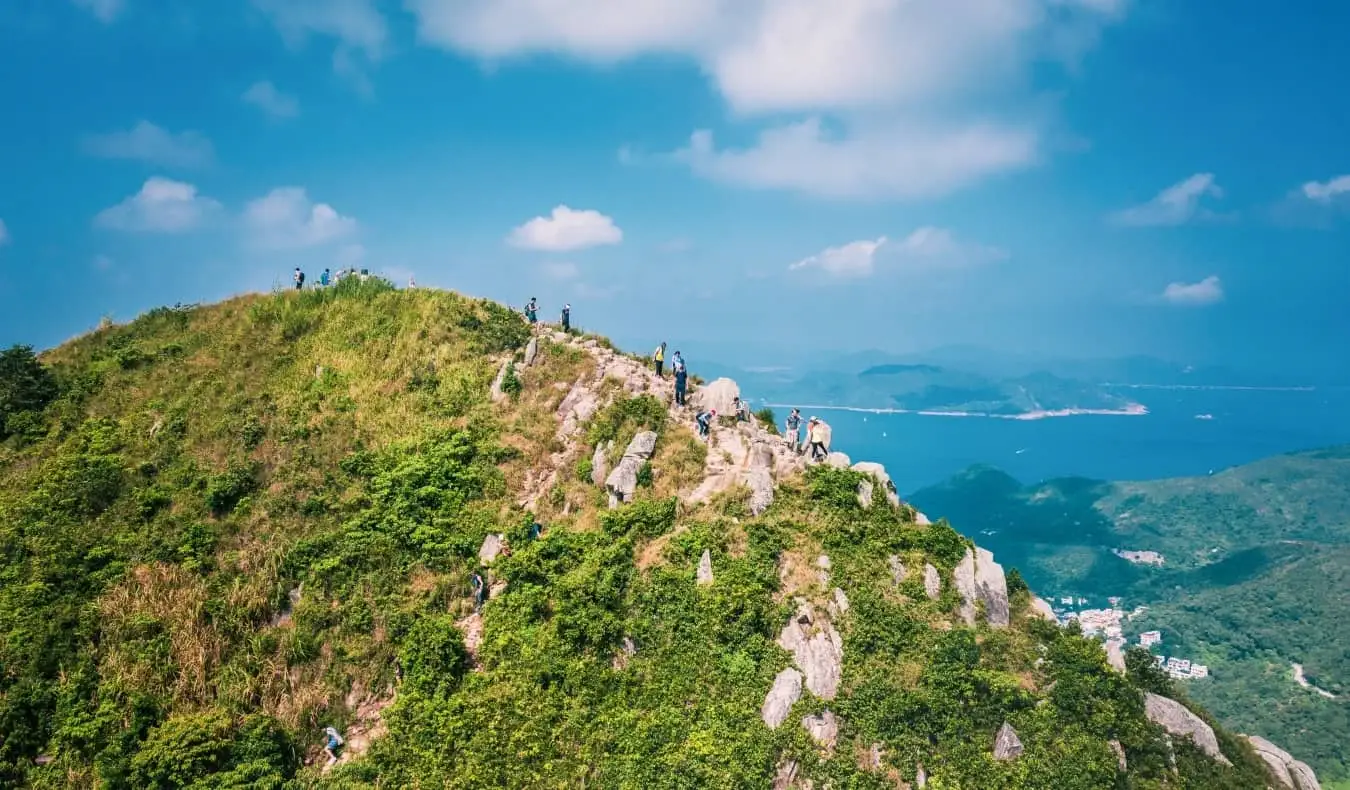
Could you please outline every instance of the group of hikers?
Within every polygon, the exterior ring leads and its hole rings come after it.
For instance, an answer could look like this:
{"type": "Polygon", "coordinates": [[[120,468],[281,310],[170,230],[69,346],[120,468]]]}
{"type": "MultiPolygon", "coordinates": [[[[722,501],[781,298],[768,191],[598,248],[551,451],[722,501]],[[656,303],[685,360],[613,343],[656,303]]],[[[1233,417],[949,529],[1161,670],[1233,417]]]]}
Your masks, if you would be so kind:
{"type": "MultiPolygon", "coordinates": [[[[537,298],[531,297],[524,307],[522,311],[526,319],[532,326],[536,324],[538,320],[538,309],[537,298]]],[[[571,321],[570,304],[565,304],[561,310],[560,319],[560,325],[563,332],[571,332],[571,321]]]]}
{"type": "MultiPolygon", "coordinates": [[[[318,287],[326,287],[330,285],[335,285],[345,277],[360,275],[363,279],[368,276],[368,270],[362,268],[359,272],[356,268],[339,269],[336,274],[331,274],[329,268],[325,268],[319,276],[318,287]]],[[[307,275],[297,266],[293,273],[293,283],[296,290],[303,290],[307,275]]],[[[414,285],[410,280],[410,287],[414,285]]]]}

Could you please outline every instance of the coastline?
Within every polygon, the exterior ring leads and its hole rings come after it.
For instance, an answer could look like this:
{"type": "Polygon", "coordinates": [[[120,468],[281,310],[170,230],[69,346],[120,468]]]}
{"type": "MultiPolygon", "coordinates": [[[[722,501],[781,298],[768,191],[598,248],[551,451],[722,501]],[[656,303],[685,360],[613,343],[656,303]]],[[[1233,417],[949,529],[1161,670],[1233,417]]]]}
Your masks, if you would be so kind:
{"type": "Polygon", "coordinates": [[[923,416],[948,417],[969,417],[1027,421],[1053,418],[1079,416],[1144,416],[1149,414],[1148,407],[1139,403],[1131,403],[1121,409],[1091,409],[1075,408],[1052,410],[1040,410],[1015,414],[1001,414],[982,412],[932,410],[917,410],[893,408],[874,408],[822,405],[796,405],[784,403],[766,403],[765,406],[772,408],[796,408],[808,411],[844,411],[875,414],[911,414],[923,416]]]}

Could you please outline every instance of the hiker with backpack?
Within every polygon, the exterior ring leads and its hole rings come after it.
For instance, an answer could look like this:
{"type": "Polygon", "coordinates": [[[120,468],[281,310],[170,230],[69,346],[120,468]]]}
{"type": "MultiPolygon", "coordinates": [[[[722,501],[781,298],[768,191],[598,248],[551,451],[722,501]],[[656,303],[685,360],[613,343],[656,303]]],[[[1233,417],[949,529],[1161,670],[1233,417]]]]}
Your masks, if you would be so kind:
{"type": "Polygon", "coordinates": [[[653,353],[653,357],[656,375],[660,378],[663,377],[663,367],[667,343],[663,340],[653,353]]]}
{"type": "Polygon", "coordinates": [[[674,392],[676,405],[683,407],[686,403],[687,379],[687,371],[683,360],[678,351],[674,355],[672,366],[674,377],[674,383],[675,387],[674,392]]]}
{"type": "Polygon", "coordinates": [[[565,304],[561,312],[561,327],[563,332],[566,333],[570,332],[571,327],[570,322],[570,304],[565,304]]]}
{"type": "Polygon", "coordinates": [[[537,321],[537,300],[535,297],[531,297],[524,310],[526,318],[531,325],[534,325],[537,321]]]}
{"type": "Polygon", "coordinates": [[[749,404],[737,396],[733,398],[733,406],[736,419],[740,422],[749,422],[751,414],[749,404]]]}
{"type": "Polygon", "coordinates": [[[470,581],[474,602],[474,614],[479,613],[487,596],[487,587],[484,579],[480,571],[475,571],[472,575],[470,581]]]}
{"type": "Polygon", "coordinates": [[[293,275],[293,279],[296,290],[301,290],[305,279],[305,275],[299,267],[296,267],[293,275]]]}
{"type": "Polygon", "coordinates": [[[812,416],[808,423],[808,437],[810,444],[810,451],[812,460],[819,461],[823,460],[828,457],[828,451],[824,444],[825,438],[823,424],[817,417],[812,416]]]}
{"type": "Polygon", "coordinates": [[[330,767],[336,763],[338,759],[337,750],[344,744],[344,740],[338,731],[333,726],[329,726],[324,729],[324,733],[328,736],[324,751],[329,757],[327,765],[330,767]]]}
{"type": "Polygon", "coordinates": [[[711,424],[716,418],[717,414],[715,408],[711,410],[699,413],[696,417],[696,422],[698,429],[698,433],[701,438],[709,437],[711,424]]]}
{"type": "Polygon", "coordinates": [[[330,283],[330,272],[328,268],[325,268],[321,274],[319,280],[319,285],[322,287],[327,287],[330,283]]]}

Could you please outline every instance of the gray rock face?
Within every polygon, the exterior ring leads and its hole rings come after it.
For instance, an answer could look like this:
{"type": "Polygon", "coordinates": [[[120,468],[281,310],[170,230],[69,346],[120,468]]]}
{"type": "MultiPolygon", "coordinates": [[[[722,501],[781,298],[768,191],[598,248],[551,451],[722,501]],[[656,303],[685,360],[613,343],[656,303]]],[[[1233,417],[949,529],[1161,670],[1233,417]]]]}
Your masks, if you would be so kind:
{"type": "Polygon", "coordinates": [[[712,584],[714,579],[710,551],[711,550],[705,549],[701,556],[697,570],[696,580],[699,585],[704,586],[712,584]]]}
{"type": "Polygon", "coordinates": [[[1128,768],[1125,752],[1121,743],[1117,740],[1112,739],[1108,743],[1117,756],[1118,770],[1121,772],[1127,772],[1128,768]]]}
{"type": "Polygon", "coordinates": [[[871,509],[874,491],[873,485],[870,480],[864,479],[859,482],[857,490],[857,496],[860,507],[866,510],[871,509]]]}
{"type": "Polygon", "coordinates": [[[916,510],[915,513],[915,524],[922,526],[928,526],[932,523],[924,513],[916,510]]]}
{"type": "Polygon", "coordinates": [[[490,393],[490,398],[494,403],[500,402],[507,397],[503,389],[506,374],[511,364],[511,359],[503,362],[491,386],[490,393]]]}
{"type": "Polygon", "coordinates": [[[1031,604],[1031,609],[1034,614],[1054,623],[1058,623],[1058,618],[1054,612],[1052,606],[1046,601],[1039,597],[1033,597],[1031,604]]]}
{"type": "Polygon", "coordinates": [[[720,378],[701,386],[695,394],[697,405],[702,410],[715,410],[719,416],[734,416],[734,400],[740,396],[740,389],[734,380],[727,378],[720,378]]]}
{"type": "Polygon", "coordinates": [[[794,760],[785,760],[779,764],[775,776],[772,786],[772,790],[791,790],[795,785],[799,771],[799,764],[794,760]]]}
{"type": "Polygon", "coordinates": [[[1016,759],[1023,753],[1023,746],[1016,732],[1006,720],[996,734],[993,749],[993,757],[998,760],[1005,761],[1016,759]]]}
{"type": "Polygon", "coordinates": [[[571,388],[555,411],[555,418],[560,421],[559,437],[566,438],[576,434],[584,423],[591,418],[598,409],[599,403],[597,395],[579,379],[571,388]]]}
{"type": "Polygon", "coordinates": [[[761,707],[761,718],[770,729],[776,729],[786,718],[791,708],[801,698],[803,683],[803,675],[797,669],[789,667],[781,671],[777,676],[761,707]]]}
{"type": "Polygon", "coordinates": [[[941,595],[941,578],[938,571],[933,565],[926,563],[924,567],[924,575],[923,579],[925,591],[930,600],[935,600],[941,595]]]}
{"type": "Polygon", "coordinates": [[[782,630],[777,642],[783,648],[793,654],[794,661],[804,674],[807,689],[820,699],[828,701],[835,698],[841,677],[842,663],[842,639],[828,618],[818,615],[809,604],[804,604],[782,630]]]}
{"type": "Polygon", "coordinates": [[[598,444],[596,447],[592,457],[592,463],[591,480],[593,484],[599,486],[603,485],[608,474],[607,463],[608,452],[612,447],[612,441],[602,444],[598,444]]]}
{"type": "Polygon", "coordinates": [[[504,535],[500,534],[489,534],[484,540],[478,553],[480,563],[484,565],[490,565],[497,557],[500,554],[504,539],[504,535]]]}
{"type": "Polygon", "coordinates": [[[622,641],[620,649],[616,654],[612,661],[612,666],[617,672],[626,669],[632,657],[636,654],[637,650],[636,646],[631,637],[625,636],[622,641]]]}
{"type": "Polygon", "coordinates": [[[875,478],[885,494],[888,501],[892,507],[899,507],[900,501],[894,485],[883,465],[875,462],[858,462],[852,465],[852,470],[871,475],[875,478]]]}
{"type": "Polygon", "coordinates": [[[774,487],[772,474],[773,466],[773,452],[767,442],[757,441],[751,448],[748,478],[747,482],[751,490],[749,507],[752,515],[758,516],[768,509],[774,498],[774,487]]]}
{"type": "Polygon", "coordinates": [[[851,461],[846,453],[831,451],[824,462],[830,466],[839,469],[849,469],[851,461]]]}
{"type": "Polygon", "coordinates": [[[611,495],[611,508],[621,502],[630,501],[636,489],[638,472],[654,452],[658,434],[654,432],[648,431],[637,434],[627,447],[622,458],[604,481],[611,495]]]}
{"type": "Polygon", "coordinates": [[[969,548],[954,572],[954,580],[962,597],[961,616],[969,626],[975,625],[977,602],[984,602],[988,624],[992,627],[1005,628],[1009,623],[1009,605],[1004,574],[1000,565],[994,561],[992,553],[978,547],[972,552],[969,548]]]}
{"type": "Polygon", "coordinates": [[[890,555],[887,560],[888,564],[894,584],[898,586],[903,582],[907,575],[907,570],[901,560],[897,555],[890,555]]]}
{"type": "Polygon", "coordinates": [[[840,588],[836,587],[833,592],[833,603],[837,614],[841,615],[845,614],[849,611],[850,605],[849,601],[844,591],[840,588]]]}
{"type": "Polygon", "coordinates": [[[1295,759],[1287,752],[1265,739],[1258,736],[1243,736],[1267,765],[1273,777],[1289,790],[1321,790],[1321,785],[1312,769],[1304,763],[1295,759]]]}
{"type": "Polygon", "coordinates": [[[828,751],[833,749],[837,741],[838,733],[838,722],[832,711],[826,710],[820,714],[807,716],[802,719],[802,724],[814,741],[828,751]]]}
{"type": "Polygon", "coordinates": [[[1226,765],[1232,764],[1221,752],[1215,735],[1211,727],[1193,713],[1178,702],[1146,691],[1146,714],[1149,719],[1173,735],[1191,738],[1194,743],[1208,756],[1226,765]]]}
{"type": "Polygon", "coordinates": [[[538,337],[532,337],[527,344],[524,353],[523,366],[528,367],[532,366],[536,359],[538,354],[538,337]]]}

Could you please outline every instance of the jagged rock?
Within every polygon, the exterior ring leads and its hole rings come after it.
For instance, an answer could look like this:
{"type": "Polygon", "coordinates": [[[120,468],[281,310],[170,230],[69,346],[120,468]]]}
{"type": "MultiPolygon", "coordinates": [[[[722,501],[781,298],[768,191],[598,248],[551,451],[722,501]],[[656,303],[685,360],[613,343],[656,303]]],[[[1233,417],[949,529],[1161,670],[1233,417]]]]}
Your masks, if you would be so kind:
{"type": "Polygon", "coordinates": [[[777,644],[793,654],[795,663],[803,672],[807,689],[822,700],[833,700],[837,692],[841,676],[842,660],[842,639],[828,618],[817,617],[810,604],[803,604],[780,633],[777,644]]]}
{"type": "Polygon", "coordinates": [[[932,523],[924,513],[916,510],[915,513],[915,523],[920,526],[928,526],[932,523]]]}
{"type": "Polygon", "coordinates": [[[1125,752],[1122,744],[1118,740],[1112,739],[1108,743],[1117,756],[1118,771],[1125,772],[1128,770],[1128,765],[1125,752]]]}
{"type": "Polygon", "coordinates": [[[605,480],[608,475],[608,453],[612,447],[612,441],[606,443],[597,445],[592,457],[592,464],[591,479],[593,484],[599,486],[604,485],[605,480]]]}
{"type": "Polygon", "coordinates": [[[579,380],[572,386],[555,411],[555,416],[560,422],[559,437],[564,438],[572,436],[580,430],[581,426],[595,414],[599,407],[598,397],[583,381],[579,380]]]}
{"type": "Polygon", "coordinates": [[[1126,666],[1123,648],[1127,642],[1122,638],[1113,638],[1106,641],[1104,647],[1107,655],[1108,663],[1112,668],[1121,673],[1126,672],[1126,666]]]}
{"type": "Polygon", "coordinates": [[[838,731],[838,722],[832,711],[826,710],[821,713],[807,716],[802,719],[802,725],[816,742],[828,751],[833,749],[837,741],[838,731]]]}
{"type": "Polygon", "coordinates": [[[833,593],[833,602],[838,614],[842,615],[849,611],[850,605],[847,597],[844,591],[840,588],[836,587],[833,593]]]}
{"type": "Polygon", "coordinates": [[[508,585],[507,580],[497,580],[490,585],[488,595],[489,600],[494,599],[504,592],[508,585]]]}
{"type": "Polygon", "coordinates": [[[1004,628],[1009,624],[1009,605],[1004,574],[1000,565],[994,561],[992,553],[977,546],[974,551],[968,549],[953,573],[955,583],[962,596],[961,615],[967,625],[974,626],[976,618],[976,602],[984,602],[987,620],[991,627],[1004,628]]]}
{"type": "Polygon", "coordinates": [[[860,507],[867,509],[871,509],[874,490],[870,480],[864,479],[859,481],[857,489],[857,496],[860,507]]]}
{"type": "Polygon", "coordinates": [[[1262,737],[1256,736],[1242,736],[1250,743],[1257,754],[1266,763],[1274,777],[1288,790],[1321,790],[1321,785],[1312,769],[1304,763],[1295,759],[1287,752],[1262,737]]]}
{"type": "Polygon", "coordinates": [[[803,675],[797,669],[789,667],[778,673],[770,690],[767,695],[761,708],[761,718],[770,729],[776,729],[785,720],[793,705],[800,699],[803,685],[803,675]]]}
{"type": "Polygon", "coordinates": [[[700,585],[709,585],[714,581],[710,550],[705,549],[701,556],[697,570],[696,582],[700,585]]]}
{"type": "Polygon", "coordinates": [[[941,578],[938,571],[933,565],[926,563],[924,569],[924,576],[923,581],[926,594],[932,600],[939,598],[941,591],[941,578]]]}
{"type": "Polygon", "coordinates": [[[898,494],[892,481],[882,464],[873,462],[858,462],[852,465],[852,470],[873,476],[881,486],[891,507],[899,507],[900,501],[898,494]]]}
{"type": "Polygon", "coordinates": [[[760,441],[752,445],[750,452],[750,467],[747,481],[751,491],[749,507],[752,515],[759,516],[772,504],[774,497],[774,485],[772,476],[773,462],[773,453],[767,442],[760,441]]]}
{"type": "Polygon", "coordinates": [[[1180,703],[1150,692],[1146,692],[1146,714],[1150,720],[1159,725],[1173,735],[1189,737],[1205,754],[1226,765],[1231,765],[1230,761],[1221,753],[1215,734],[1210,726],[1180,703]]]}
{"type": "Polygon", "coordinates": [[[1031,607],[1033,614],[1041,617],[1053,623],[1058,623],[1058,618],[1050,604],[1040,597],[1033,597],[1031,607]]]}
{"type": "Polygon", "coordinates": [[[739,387],[734,380],[727,378],[720,378],[700,387],[695,395],[700,410],[714,409],[719,416],[734,416],[734,402],[740,395],[739,387]]]}
{"type": "Polygon", "coordinates": [[[825,461],[826,464],[834,468],[841,469],[848,469],[851,462],[849,456],[841,452],[830,452],[825,461]]]}
{"type": "Polygon", "coordinates": [[[1009,723],[1005,721],[997,733],[993,748],[993,757],[998,760],[1004,761],[1015,759],[1023,753],[1023,746],[1016,732],[1009,723]]]}
{"type": "Polygon", "coordinates": [[[828,588],[830,584],[830,572],[832,565],[830,558],[826,555],[822,554],[817,559],[816,563],[818,570],[818,579],[822,588],[828,588]]]}
{"type": "Polygon", "coordinates": [[[491,386],[490,393],[490,397],[493,402],[500,402],[505,399],[506,395],[503,389],[505,378],[511,363],[509,359],[503,362],[491,386]]]}
{"type": "Polygon", "coordinates": [[[799,766],[795,760],[786,760],[779,763],[772,786],[772,790],[792,790],[798,776],[799,766]]]}
{"type": "Polygon", "coordinates": [[[898,586],[903,582],[907,575],[907,570],[901,560],[897,555],[890,555],[887,560],[894,584],[898,586]]]}
{"type": "Polygon", "coordinates": [[[505,536],[501,534],[489,534],[484,540],[478,553],[480,563],[484,565],[488,565],[492,563],[500,553],[505,536]]]}
{"type": "Polygon", "coordinates": [[[532,337],[527,344],[524,353],[523,366],[528,367],[532,366],[537,357],[538,351],[538,337],[532,337]]]}
{"type": "Polygon", "coordinates": [[[622,458],[604,481],[611,495],[610,506],[614,508],[618,503],[630,501],[637,487],[637,474],[653,453],[658,437],[655,432],[648,431],[637,434],[627,447],[622,458]]]}

